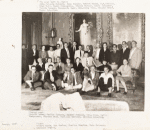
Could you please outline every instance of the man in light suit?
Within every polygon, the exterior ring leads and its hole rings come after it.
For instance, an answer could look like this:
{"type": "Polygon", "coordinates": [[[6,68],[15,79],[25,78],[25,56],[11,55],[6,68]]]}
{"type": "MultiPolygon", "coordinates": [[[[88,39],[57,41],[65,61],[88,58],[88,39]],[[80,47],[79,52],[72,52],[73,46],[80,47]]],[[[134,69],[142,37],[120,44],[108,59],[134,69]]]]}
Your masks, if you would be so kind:
{"type": "Polygon", "coordinates": [[[72,66],[71,71],[69,74],[68,87],[69,85],[68,89],[81,89],[82,87],[82,79],[80,73],[81,72],[75,72],[75,70],[72,66]]]}
{"type": "Polygon", "coordinates": [[[139,69],[140,65],[142,61],[142,54],[141,50],[137,48],[137,42],[136,41],[132,41],[132,48],[130,52],[129,59],[129,65],[132,67],[130,68],[139,69]]]}
{"type": "Polygon", "coordinates": [[[92,57],[88,57],[88,52],[86,50],[84,53],[84,56],[81,60],[83,67],[85,68],[89,67],[93,65],[93,58],[92,57]]]}
{"type": "Polygon", "coordinates": [[[33,91],[35,90],[35,87],[42,86],[42,82],[40,80],[40,76],[41,76],[39,72],[37,71],[36,70],[36,66],[32,65],[34,66],[31,66],[31,70],[28,71],[24,78],[24,80],[26,84],[24,85],[26,85],[25,88],[27,88],[29,86],[32,92],[33,91]]]}
{"type": "Polygon", "coordinates": [[[80,59],[83,58],[84,54],[84,51],[82,49],[82,45],[79,45],[79,50],[76,50],[75,53],[74,58],[75,60],[78,56],[80,59]]]}

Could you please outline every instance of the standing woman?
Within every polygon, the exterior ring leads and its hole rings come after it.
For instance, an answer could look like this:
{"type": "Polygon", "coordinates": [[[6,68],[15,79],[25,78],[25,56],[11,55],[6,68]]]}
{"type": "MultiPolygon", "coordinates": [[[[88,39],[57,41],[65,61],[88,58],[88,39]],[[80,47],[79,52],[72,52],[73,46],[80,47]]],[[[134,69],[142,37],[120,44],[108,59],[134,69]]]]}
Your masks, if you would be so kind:
{"type": "Polygon", "coordinates": [[[107,61],[108,65],[110,62],[110,51],[107,47],[107,43],[105,42],[104,41],[102,48],[100,52],[99,59],[99,60],[102,64],[102,61],[107,61]]]}
{"type": "Polygon", "coordinates": [[[42,46],[42,49],[39,53],[39,58],[42,58],[43,63],[46,63],[47,57],[48,59],[48,54],[46,50],[45,51],[45,46],[42,46]]]}

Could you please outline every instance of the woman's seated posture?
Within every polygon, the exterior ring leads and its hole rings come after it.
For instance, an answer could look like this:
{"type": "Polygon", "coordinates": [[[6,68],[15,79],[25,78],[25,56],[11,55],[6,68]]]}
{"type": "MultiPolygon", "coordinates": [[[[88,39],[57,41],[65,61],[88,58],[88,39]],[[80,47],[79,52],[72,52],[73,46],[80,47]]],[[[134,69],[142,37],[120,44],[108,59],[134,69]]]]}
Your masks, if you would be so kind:
{"type": "Polygon", "coordinates": [[[62,88],[68,88],[69,73],[71,72],[65,71],[64,75],[63,76],[62,84],[62,88]]]}
{"type": "Polygon", "coordinates": [[[85,107],[84,103],[82,99],[82,98],[78,92],[76,92],[72,94],[67,94],[65,95],[61,93],[57,93],[53,94],[47,98],[43,101],[42,101],[41,105],[41,109],[39,110],[46,111],[84,111],[86,110],[85,107]]]}
{"type": "Polygon", "coordinates": [[[118,70],[117,69],[117,73],[118,77],[117,75],[116,80],[117,89],[116,93],[120,92],[119,87],[119,82],[120,80],[124,88],[125,89],[124,94],[127,94],[127,88],[125,83],[126,81],[130,81],[132,79],[132,75],[131,68],[128,64],[128,62],[125,58],[123,61],[123,66],[122,64],[118,70]]]}
{"type": "Polygon", "coordinates": [[[80,64],[80,58],[78,57],[77,56],[76,61],[73,65],[73,66],[77,73],[77,71],[78,71],[82,72],[84,67],[83,66],[81,62],[80,64]]]}
{"type": "Polygon", "coordinates": [[[64,69],[65,71],[69,71],[70,73],[71,67],[73,67],[73,65],[70,60],[70,58],[67,58],[66,61],[67,64],[65,64],[64,69]]]}
{"type": "Polygon", "coordinates": [[[97,93],[100,97],[100,91],[108,91],[108,96],[111,97],[112,88],[114,88],[114,78],[112,74],[110,73],[109,72],[109,67],[105,66],[104,69],[104,73],[101,74],[99,78],[98,93],[97,93]]]}
{"type": "Polygon", "coordinates": [[[48,58],[48,54],[46,50],[45,52],[45,46],[42,46],[42,49],[39,53],[39,58],[42,58],[43,63],[45,63],[47,58],[48,58]]]}
{"type": "Polygon", "coordinates": [[[83,86],[81,93],[80,91],[81,94],[85,92],[91,91],[95,89],[97,89],[98,85],[99,77],[99,72],[98,74],[95,70],[95,66],[91,66],[90,69],[90,73],[88,73],[84,75],[83,86]]]}
{"type": "Polygon", "coordinates": [[[57,73],[54,69],[53,71],[53,65],[49,65],[48,70],[45,74],[44,77],[44,88],[47,89],[54,90],[58,90],[58,84],[61,84],[61,82],[58,78],[57,73]]]}
{"type": "Polygon", "coordinates": [[[48,70],[48,66],[51,65],[55,66],[54,65],[53,61],[52,63],[52,58],[50,57],[49,56],[48,61],[49,62],[45,63],[45,70],[47,71],[48,70]]]}
{"type": "Polygon", "coordinates": [[[53,58],[52,59],[52,62],[54,62],[54,51],[52,46],[51,45],[48,51],[47,50],[48,56],[49,57],[53,58]]]}

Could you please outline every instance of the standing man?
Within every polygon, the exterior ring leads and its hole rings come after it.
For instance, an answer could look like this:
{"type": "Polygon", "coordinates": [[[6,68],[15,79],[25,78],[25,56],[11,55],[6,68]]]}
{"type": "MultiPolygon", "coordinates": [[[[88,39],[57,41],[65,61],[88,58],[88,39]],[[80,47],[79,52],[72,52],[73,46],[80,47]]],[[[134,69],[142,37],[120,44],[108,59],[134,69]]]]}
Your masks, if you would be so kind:
{"type": "Polygon", "coordinates": [[[70,55],[71,63],[74,63],[74,56],[77,49],[77,43],[75,42],[73,42],[73,45],[70,50],[70,55]]]}
{"type": "Polygon", "coordinates": [[[33,65],[33,64],[37,63],[37,60],[39,56],[38,49],[37,51],[36,45],[32,45],[32,49],[30,51],[29,49],[28,56],[28,63],[29,65],[33,65]]]}
{"type": "Polygon", "coordinates": [[[129,59],[129,63],[130,67],[135,69],[139,69],[140,65],[142,61],[142,54],[141,50],[137,48],[137,42],[136,41],[132,41],[132,48],[130,52],[129,59]]]}
{"type": "Polygon", "coordinates": [[[82,49],[82,45],[78,45],[80,46],[78,48],[80,49],[75,51],[74,59],[76,59],[78,56],[80,59],[83,58],[84,54],[84,51],[82,49]]]}
{"type": "Polygon", "coordinates": [[[31,66],[31,70],[29,70],[24,78],[24,80],[26,84],[25,83],[25,87],[26,89],[28,85],[29,86],[32,92],[33,91],[35,90],[35,87],[42,86],[42,82],[40,80],[40,73],[36,71],[36,66],[32,65],[34,66],[31,66]]]}
{"type": "Polygon", "coordinates": [[[123,60],[126,59],[128,60],[129,58],[130,50],[131,49],[127,48],[127,44],[126,41],[123,41],[122,44],[122,49],[120,51],[120,61],[119,68],[122,64],[123,66],[123,60]]]}
{"type": "Polygon", "coordinates": [[[64,63],[66,63],[66,59],[69,58],[70,58],[70,51],[68,47],[68,43],[66,42],[64,43],[64,47],[65,48],[61,49],[61,55],[60,53],[61,57],[61,61],[64,63]]]}

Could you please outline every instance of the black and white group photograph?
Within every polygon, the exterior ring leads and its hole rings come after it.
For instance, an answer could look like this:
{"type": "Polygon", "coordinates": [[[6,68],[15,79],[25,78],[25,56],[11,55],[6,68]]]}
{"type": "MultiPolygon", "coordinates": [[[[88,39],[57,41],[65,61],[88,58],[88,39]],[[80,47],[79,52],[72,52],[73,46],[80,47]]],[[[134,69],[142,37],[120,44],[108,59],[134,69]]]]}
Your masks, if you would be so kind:
{"type": "Polygon", "coordinates": [[[138,13],[100,12],[22,12],[22,49],[22,56],[21,58],[22,62],[21,77],[22,75],[21,83],[22,81],[21,90],[21,110],[54,111],[144,111],[145,97],[145,13],[138,13]]]}

